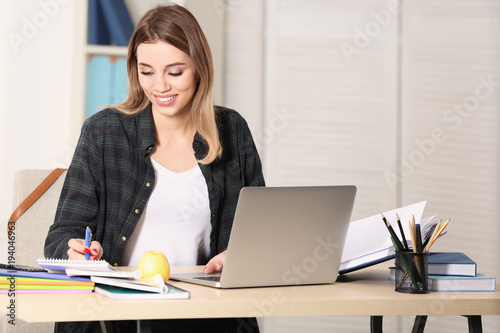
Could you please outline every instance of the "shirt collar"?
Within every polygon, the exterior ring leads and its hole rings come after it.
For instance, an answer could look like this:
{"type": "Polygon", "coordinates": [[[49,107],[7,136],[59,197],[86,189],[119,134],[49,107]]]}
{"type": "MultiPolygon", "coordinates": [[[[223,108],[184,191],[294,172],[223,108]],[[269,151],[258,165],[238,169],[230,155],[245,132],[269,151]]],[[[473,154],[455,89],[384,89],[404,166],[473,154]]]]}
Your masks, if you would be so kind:
{"type": "MultiPolygon", "coordinates": [[[[137,122],[139,127],[140,137],[140,147],[148,153],[150,153],[157,142],[155,131],[154,122],[152,114],[151,103],[148,106],[137,114],[137,122]]],[[[203,159],[208,151],[208,147],[205,141],[199,133],[197,132],[194,137],[193,144],[193,148],[195,152],[195,157],[199,160],[203,159]]]]}
{"type": "Polygon", "coordinates": [[[152,149],[157,142],[155,131],[154,123],[152,115],[151,104],[148,105],[148,106],[137,114],[137,123],[139,127],[140,139],[140,148],[147,151],[152,149]]]}
{"type": "Polygon", "coordinates": [[[199,160],[203,159],[206,155],[208,151],[208,146],[207,146],[205,141],[202,137],[197,131],[196,133],[193,142],[193,151],[194,149],[196,159],[199,160]]]}

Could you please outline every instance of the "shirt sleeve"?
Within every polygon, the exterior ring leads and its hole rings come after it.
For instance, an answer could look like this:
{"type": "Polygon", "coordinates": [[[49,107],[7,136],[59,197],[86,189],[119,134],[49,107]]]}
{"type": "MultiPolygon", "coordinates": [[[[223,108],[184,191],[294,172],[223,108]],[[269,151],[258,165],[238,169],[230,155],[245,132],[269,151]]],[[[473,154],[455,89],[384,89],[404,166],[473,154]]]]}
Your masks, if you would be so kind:
{"type": "Polygon", "coordinates": [[[262,166],[261,161],[254,141],[250,130],[246,121],[243,119],[243,140],[244,144],[242,154],[244,157],[244,180],[245,186],[265,186],[264,175],[263,177],[262,166]]]}
{"type": "Polygon", "coordinates": [[[67,258],[68,245],[68,241],[73,238],[85,238],[85,230],[88,225],[91,229],[93,234],[95,233],[99,211],[99,184],[96,177],[99,173],[98,155],[98,147],[95,132],[90,122],[86,121],[84,125],[70,166],[68,170],[58,204],[54,223],[50,228],[45,242],[44,255],[49,258],[67,258]]]}

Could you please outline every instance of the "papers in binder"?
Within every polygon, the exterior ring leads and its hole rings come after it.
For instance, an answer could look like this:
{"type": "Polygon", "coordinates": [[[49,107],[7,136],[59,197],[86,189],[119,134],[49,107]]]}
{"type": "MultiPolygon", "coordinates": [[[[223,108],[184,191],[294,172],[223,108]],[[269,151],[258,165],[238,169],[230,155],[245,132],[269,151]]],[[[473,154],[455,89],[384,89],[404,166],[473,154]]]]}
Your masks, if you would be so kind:
{"type": "MultiPolygon", "coordinates": [[[[382,220],[380,213],[357,221],[351,222],[348,232],[341,261],[339,272],[342,274],[379,263],[394,258],[394,248],[387,229],[382,220]]],[[[426,201],[413,204],[382,213],[393,226],[397,226],[397,221],[396,214],[399,215],[409,245],[411,244],[409,228],[409,221],[414,217],[416,223],[420,223],[425,237],[429,231],[438,221],[433,217],[422,220],[422,215],[425,207],[426,201]]],[[[401,235],[398,228],[394,227],[396,233],[401,239],[401,235]]]]}
{"type": "Polygon", "coordinates": [[[160,274],[157,274],[156,276],[148,278],[134,279],[113,278],[93,276],[91,278],[93,282],[118,287],[143,291],[153,292],[163,294],[167,292],[168,288],[160,274]]]}

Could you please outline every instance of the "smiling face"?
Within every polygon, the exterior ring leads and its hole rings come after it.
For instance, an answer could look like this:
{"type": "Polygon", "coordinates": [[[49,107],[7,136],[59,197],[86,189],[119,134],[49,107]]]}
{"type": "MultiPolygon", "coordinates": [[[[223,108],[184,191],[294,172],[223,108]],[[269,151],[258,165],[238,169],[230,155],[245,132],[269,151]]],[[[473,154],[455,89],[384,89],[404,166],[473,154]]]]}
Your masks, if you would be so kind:
{"type": "Polygon", "coordinates": [[[189,56],[175,47],[161,40],[154,43],[141,43],[137,48],[137,65],[140,86],[152,104],[152,109],[154,114],[170,117],[185,116],[189,114],[191,103],[196,90],[197,78],[196,71],[189,56]]]}

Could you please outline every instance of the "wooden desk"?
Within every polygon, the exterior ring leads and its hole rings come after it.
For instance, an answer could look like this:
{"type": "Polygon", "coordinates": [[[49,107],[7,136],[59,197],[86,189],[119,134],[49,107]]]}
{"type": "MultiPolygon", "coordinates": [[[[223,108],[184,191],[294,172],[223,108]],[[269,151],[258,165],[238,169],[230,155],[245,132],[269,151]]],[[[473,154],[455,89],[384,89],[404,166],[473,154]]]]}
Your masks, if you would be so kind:
{"type": "MultiPolygon", "coordinates": [[[[382,315],[415,315],[419,316],[460,315],[474,316],[489,315],[500,315],[500,292],[433,292],[423,295],[398,293],[394,291],[394,282],[388,280],[389,270],[389,262],[341,276],[335,284],[325,285],[256,288],[223,290],[172,281],[172,284],[191,292],[191,298],[187,300],[113,300],[99,294],[33,295],[16,295],[16,318],[31,322],[75,321],[104,320],[190,318],[235,317],[312,316],[372,316],[372,323],[381,324],[382,315]]],[[[0,295],[1,312],[8,313],[6,306],[10,300],[6,295],[0,295]]],[[[175,272],[201,270],[201,267],[172,267],[175,272]]]]}

